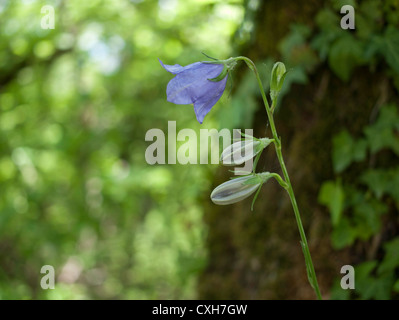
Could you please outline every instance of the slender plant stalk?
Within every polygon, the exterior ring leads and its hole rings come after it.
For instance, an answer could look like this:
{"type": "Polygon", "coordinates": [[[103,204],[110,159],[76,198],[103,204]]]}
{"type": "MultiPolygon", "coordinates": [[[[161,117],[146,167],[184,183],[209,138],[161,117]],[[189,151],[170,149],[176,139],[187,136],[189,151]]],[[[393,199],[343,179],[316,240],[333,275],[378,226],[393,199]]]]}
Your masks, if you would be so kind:
{"type": "Polygon", "coordinates": [[[307,240],[301,219],[300,214],[294,193],[282,154],[281,141],[277,134],[272,111],[275,107],[276,98],[274,100],[271,108],[270,108],[259,74],[253,61],[246,57],[241,56],[234,59],[238,60],[242,60],[246,62],[249,67],[255,73],[267,114],[274,141],[276,153],[280,164],[287,187],[285,188],[290,198],[293,209],[301,238],[301,243],[304,255],[309,281],[316,293],[317,299],[322,300],[322,298],[318,284],[315,271],[310,252],[307,240]]]}

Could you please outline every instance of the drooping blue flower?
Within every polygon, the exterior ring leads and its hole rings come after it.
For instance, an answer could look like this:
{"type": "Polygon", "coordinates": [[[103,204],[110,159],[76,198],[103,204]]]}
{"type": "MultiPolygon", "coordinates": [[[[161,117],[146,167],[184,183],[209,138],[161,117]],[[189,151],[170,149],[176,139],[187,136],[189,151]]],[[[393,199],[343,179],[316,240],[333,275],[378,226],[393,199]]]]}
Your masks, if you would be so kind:
{"type": "Polygon", "coordinates": [[[209,79],[215,79],[221,74],[225,67],[223,63],[213,63],[197,62],[184,67],[177,64],[175,65],[166,65],[160,60],[159,60],[162,66],[169,72],[176,75],[167,85],[167,101],[177,104],[194,104],[194,110],[198,121],[201,125],[206,115],[221,97],[225,89],[227,80],[227,72],[225,77],[219,81],[212,81],[209,79]]]}

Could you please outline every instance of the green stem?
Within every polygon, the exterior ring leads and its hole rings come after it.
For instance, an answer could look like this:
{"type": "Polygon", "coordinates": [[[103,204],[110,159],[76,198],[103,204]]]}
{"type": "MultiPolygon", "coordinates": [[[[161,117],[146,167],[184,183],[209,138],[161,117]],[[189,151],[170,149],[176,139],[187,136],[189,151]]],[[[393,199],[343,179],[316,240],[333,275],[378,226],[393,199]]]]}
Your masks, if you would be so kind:
{"type": "Polygon", "coordinates": [[[317,297],[320,301],[322,298],[318,284],[317,279],[308,244],[306,236],[301,219],[300,214],[294,193],[282,154],[281,145],[281,141],[278,136],[274,121],[272,109],[274,111],[275,103],[275,99],[273,102],[272,108],[270,108],[259,74],[253,61],[246,57],[241,56],[239,57],[233,58],[237,60],[243,60],[255,74],[261,93],[267,114],[274,141],[276,153],[280,164],[287,187],[286,189],[291,201],[296,220],[301,238],[303,251],[309,279],[311,285],[314,289],[317,297]]]}
{"type": "Polygon", "coordinates": [[[271,175],[281,186],[282,187],[287,190],[288,186],[288,184],[282,179],[280,175],[275,173],[271,173],[271,175]]]}

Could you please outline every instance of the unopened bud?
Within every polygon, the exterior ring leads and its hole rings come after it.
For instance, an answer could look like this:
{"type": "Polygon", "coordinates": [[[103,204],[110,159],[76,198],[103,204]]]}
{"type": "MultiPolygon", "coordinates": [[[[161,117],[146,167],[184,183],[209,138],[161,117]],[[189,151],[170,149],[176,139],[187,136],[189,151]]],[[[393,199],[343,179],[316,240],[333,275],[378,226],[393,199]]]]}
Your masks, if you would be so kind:
{"type": "Polygon", "coordinates": [[[271,75],[270,90],[270,94],[273,101],[278,95],[282,88],[282,86],[284,82],[285,77],[287,73],[285,65],[281,62],[278,62],[274,64],[271,75]]]}
{"type": "Polygon", "coordinates": [[[215,204],[222,205],[226,205],[235,203],[240,201],[250,196],[256,191],[260,184],[260,182],[255,184],[244,184],[249,180],[255,176],[245,176],[227,181],[220,185],[215,188],[211,194],[211,199],[215,204]]]}
{"type": "Polygon", "coordinates": [[[235,203],[240,201],[248,197],[254,193],[264,182],[271,178],[271,174],[268,172],[263,173],[245,176],[227,181],[220,185],[215,188],[210,195],[212,202],[219,205],[226,205],[235,203]]]}
{"type": "Polygon", "coordinates": [[[260,139],[244,139],[246,140],[236,142],[224,149],[221,155],[221,161],[223,165],[240,165],[253,158],[254,157],[270,144],[274,140],[267,138],[260,139]]]}

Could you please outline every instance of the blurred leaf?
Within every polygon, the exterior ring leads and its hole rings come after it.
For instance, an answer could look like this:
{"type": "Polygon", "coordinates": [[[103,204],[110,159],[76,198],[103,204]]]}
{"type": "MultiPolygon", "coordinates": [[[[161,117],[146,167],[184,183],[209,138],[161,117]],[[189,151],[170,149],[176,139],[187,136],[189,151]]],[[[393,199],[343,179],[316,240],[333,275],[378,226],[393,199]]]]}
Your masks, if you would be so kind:
{"type": "Polygon", "coordinates": [[[382,199],[380,198],[390,189],[391,185],[390,175],[386,170],[380,169],[370,169],[365,172],[364,172],[360,178],[360,180],[368,186],[375,194],[378,199],[382,199]]]}
{"type": "Polygon", "coordinates": [[[394,278],[393,274],[389,274],[376,278],[372,274],[372,272],[375,268],[377,264],[377,261],[370,261],[361,264],[355,267],[356,291],[360,296],[361,298],[366,300],[370,299],[385,300],[389,299],[392,288],[394,278]]]}
{"type": "Polygon", "coordinates": [[[382,223],[380,215],[386,213],[388,208],[385,204],[374,199],[370,199],[358,204],[354,208],[354,213],[353,224],[357,227],[353,227],[356,232],[356,237],[363,240],[367,240],[373,235],[379,232],[381,228],[382,223]]]}
{"type": "Polygon", "coordinates": [[[330,300],[349,300],[351,292],[351,290],[346,290],[342,289],[341,284],[341,279],[338,277],[339,278],[335,279],[333,284],[331,288],[330,295],[330,300]]]}
{"type": "Polygon", "coordinates": [[[374,55],[379,54],[383,57],[390,68],[397,74],[399,74],[399,31],[396,27],[392,26],[388,26],[383,34],[374,34],[371,38],[368,44],[365,52],[365,56],[369,59],[374,55]]]}
{"type": "Polygon", "coordinates": [[[328,56],[331,47],[333,42],[336,40],[340,33],[339,33],[335,31],[331,31],[327,32],[327,31],[323,33],[318,33],[312,40],[311,44],[312,48],[318,51],[319,53],[320,58],[324,61],[328,56]]]}
{"type": "Polygon", "coordinates": [[[340,10],[342,6],[346,5],[350,5],[356,9],[357,8],[356,1],[354,0],[333,0],[332,3],[333,8],[336,10],[340,10]]]}
{"type": "Polygon", "coordinates": [[[295,24],[291,25],[290,32],[279,44],[279,49],[282,55],[282,60],[286,65],[289,72],[291,67],[302,68],[307,71],[312,70],[317,63],[317,57],[314,52],[307,43],[307,39],[312,31],[308,26],[299,24],[295,24]]]}
{"type": "Polygon", "coordinates": [[[366,156],[367,142],[363,139],[359,139],[358,141],[354,141],[354,140],[346,130],[344,130],[337,135],[333,137],[333,153],[332,155],[334,170],[337,174],[343,171],[354,161],[359,162],[364,160],[366,156]]]}
{"type": "Polygon", "coordinates": [[[377,271],[379,275],[389,272],[393,272],[398,266],[399,268],[399,237],[398,237],[393,240],[384,244],[385,254],[384,258],[382,262],[378,267],[377,271]]]}
{"type": "Polygon", "coordinates": [[[315,20],[320,29],[324,32],[327,31],[339,33],[342,33],[342,30],[340,26],[340,18],[336,11],[331,8],[326,7],[320,10],[317,14],[315,20]]]}
{"type": "Polygon", "coordinates": [[[332,245],[335,249],[340,250],[338,249],[343,249],[344,247],[352,245],[355,239],[356,235],[347,218],[343,217],[344,218],[340,219],[340,223],[333,229],[331,236],[332,245]]]}
{"type": "Polygon", "coordinates": [[[384,35],[385,45],[382,51],[385,57],[387,62],[391,68],[395,70],[396,73],[399,73],[399,30],[393,26],[389,26],[386,30],[384,35]]]}
{"type": "Polygon", "coordinates": [[[319,193],[318,199],[319,203],[326,205],[329,209],[331,215],[331,219],[333,226],[337,226],[339,224],[343,209],[344,197],[344,193],[340,182],[326,181],[328,182],[324,182],[319,193]]]}
{"type": "Polygon", "coordinates": [[[375,153],[385,148],[389,148],[393,150],[399,156],[399,136],[394,132],[398,130],[397,128],[399,121],[398,108],[393,105],[386,105],[381,108],[379,117],[375,123],[365,128],[364,132],[368,140],[370,147],[372,153],[375,153]]]}
{"type": "Polygon", "coordinates": [[[334,42],[330,50],[328,59],[329,65],[338,77],[345,82],[348,82],[351,76],[354,69],[358,66],[362,65],[364,62],[363,51],[364,53],[363,47],[359,40],[357,40],[353,37],[348,35],[347,36],[343,36],[334,42]]]}

